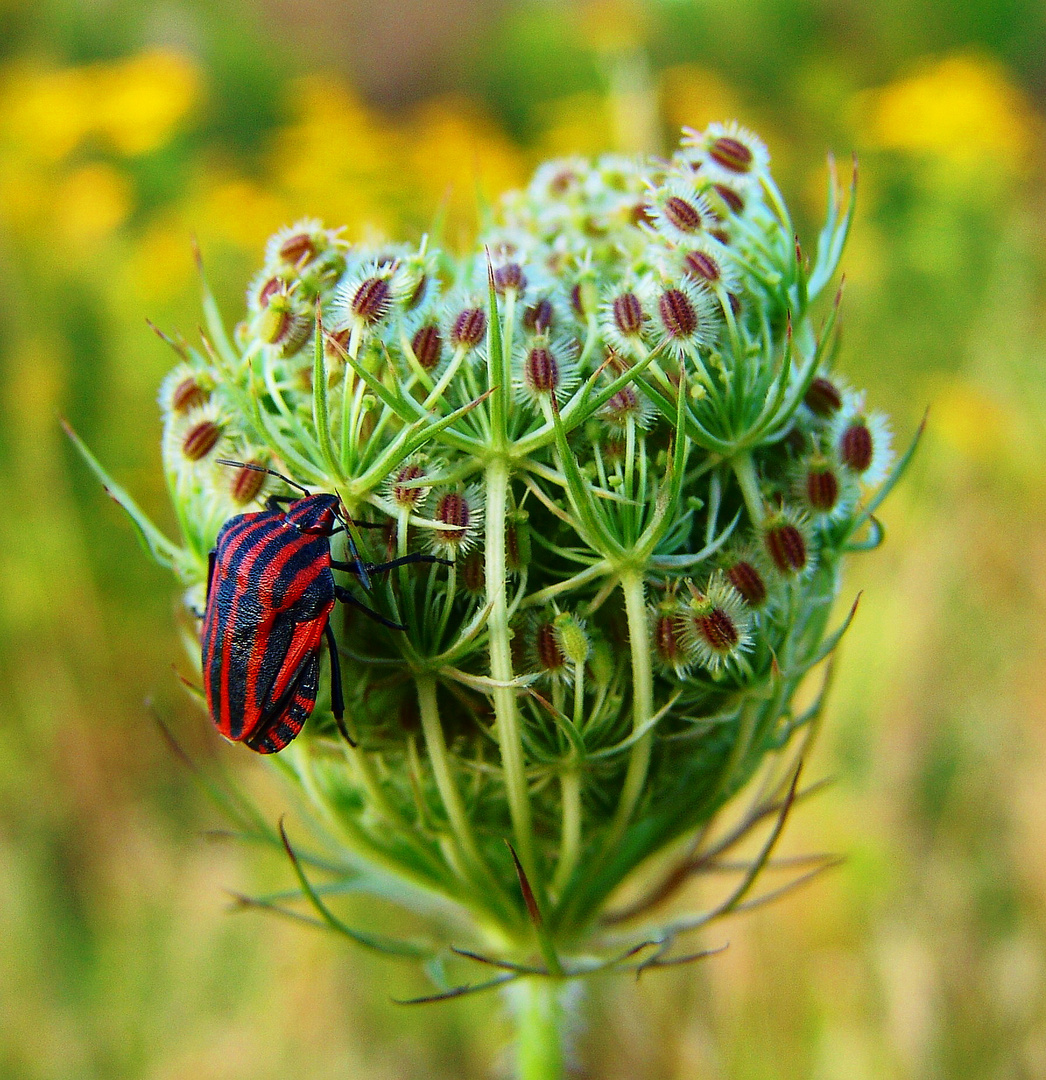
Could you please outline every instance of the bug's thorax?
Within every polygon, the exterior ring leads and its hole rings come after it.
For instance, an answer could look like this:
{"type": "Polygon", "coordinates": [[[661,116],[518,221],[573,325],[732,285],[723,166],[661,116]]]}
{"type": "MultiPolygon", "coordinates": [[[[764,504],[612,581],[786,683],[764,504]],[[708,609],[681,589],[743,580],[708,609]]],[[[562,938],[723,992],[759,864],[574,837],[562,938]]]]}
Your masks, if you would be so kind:
{"type": "Polygon", "coordinates": [[[337,496],[322,493],[307,496],[291,504],[284,515],[284,520],[304,534],[330,536],[340,525],[339,511],[340,500],[337,496]]]}

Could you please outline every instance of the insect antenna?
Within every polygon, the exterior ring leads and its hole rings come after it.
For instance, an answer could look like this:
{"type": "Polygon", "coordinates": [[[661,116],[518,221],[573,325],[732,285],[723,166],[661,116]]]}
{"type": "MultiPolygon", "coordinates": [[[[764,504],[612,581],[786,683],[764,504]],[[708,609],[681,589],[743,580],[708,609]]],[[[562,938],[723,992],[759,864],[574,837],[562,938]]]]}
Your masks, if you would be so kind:
{"type": "Polygon", "coordinates": [[[266,467],[251,463],[247,463],[230,459],[219,458],[215,459],[217,464],[268,474],[282,480],[290,486],[302,491],[307,497],[312,493],[307,488],[283,474],[266,467]]]}

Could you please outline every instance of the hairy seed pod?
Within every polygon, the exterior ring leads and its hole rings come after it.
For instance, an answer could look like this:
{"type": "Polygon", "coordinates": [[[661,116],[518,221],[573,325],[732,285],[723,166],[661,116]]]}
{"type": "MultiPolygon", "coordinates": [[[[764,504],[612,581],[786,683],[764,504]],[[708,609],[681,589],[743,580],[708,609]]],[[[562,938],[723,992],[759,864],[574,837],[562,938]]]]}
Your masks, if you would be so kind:
{"type": "Polygon", "coordinates": [[[662,323],[669,334],[677,338],[689,338],[697,331],[699,324],[698,312],[686,294],[680,289],[671,288],[664,291],[659,300],[659,309],[662,323]]]}
{"type": "Polygon", "coordinates": [[[172,412],[182,414],[186,413],[206,403],[210,397],[210,393],[199,385],[194,377],[188,376],[177,384],[171,393],[170,403],[172,412]]]}
{"type": "Polygon", "coordinates": [[[313,239],[307,232],[298,232],[286,238],[279,247],[278,252],[279,258],[292,265],[302,265],[312,260],[317,253],[313,239]]]}
{"type": "Polygon", "coordinates": [[[693,233],[698,231],[702,228],[703,220],[700,210],[692,203],[681,197],[673,195],[666,199],[662,209],[665,216],[676,228],[685,233],[693,233]]]}
{"type": "Polygon", "coordinates": [[[204,420],[189,427],[182,440],[181,449],[185,458],[191,462],[198,462],[207,456],[215,449],[223,434],[223,427],[217,422],[210,420],[204,420]]]}
{"type": "Polygon", "coordinates": [[[741,558],[726,570],[727,579],[750,608],[759,609],[766,603],[768,596],[767,586],[755,565],[750,561],[741,558]]]}
{"type": "Polygon", "coordinates": [[[827,377],[819,376],[812,380],[803,398],[804,403],[817,417],[828,418],[835,414],[842,406],[842,395],[838,388],[827,377]]]}
{"type": "Polygon", "coordinates": [[[501,294],[507,291],[521,292],[526,287],[526,278],[522,268],[518,263],[510,262],[501,265],[494,270],[494,281],[496,291],[501,294]]]}
{"type": "Polygon", "coordinates": [[[831,511],[836,505],[840,492],[839,481],[830,463],[823,461],[816,461],[808,464],[804,479],[804,490],[807,501],[814,510],[823,513],[831,511]]]}
{"type": "Polygon", "coordinates": [[[687,253],[684,259],[684,271],[696,280],[716,284],[722,279],[722,270],[716,258],[707,251],[699,250],[694,250],[687,253]]]}
{"type": "Polygon", "coordinates": [[[560,639],[553,622],[549,621],[542,621],[533,629],[532,649],[538,666],[547,673],[557,673],[563,671],[566,667],[567,658],[561,646],[560,639]]]}
{"type": "Polygon", "coordinates": [[[740,193],[733,188],[723,183],[717,183],[713,185],[714,191],[726,205],[734,214],[740,214],[744,212],[745,203],[743,198],[740,193]]]}
{"type": "Polygon", "coordinates": [[[808,554],[806,541],[800,529],[790,522],[785,521],[768,528],[764,535],[764,544],[767,552],[780,573],[787,576],[792,576],[804,570],[808,562],[808,554]]]}
{"type": "Polygon", "coordinates": [[[708,149],[709,156],[723,168],[740,175],[747,175],[752,169],[754,162],[754,156],[750,148],[738,139],[727,136],[721,136],[712,142],[708,149]]]}
{"type": "Polygon", "coordinates": [[[636,337],[641,334],[645,317],[641,303],[634,292],[627,291],[614,298],[612,308],[614,322],[619,332],[626,337],[636,337]]]}
{"type": "Polygon", "coordinates": [[[526,309],[523,316],[522,321],[523,327],[532,333],[540,334],[547,332],[552,329],[554,318],[554,310],[551,302],[547,297],[541,299],[526,309]]]}
{"type": "Polygon", "coordinates": [[[868,470],[873,460],[874,446],[871,431],[863,421],[857,419],[844,430],[839,442],[839,453],[844,464],[853,472],[861,474],[868,470]]]}
{"type": "Polygon", "coordinates": [[[528,351],[524,364],[524,382],[528,390],[537,395],[553,395],[560,386],[561,376],[558,362],[550,349],[542,346],[536,346],[528,351]]]}
{"type": "Polygon", "coordinates": [[[380,276],[371,276],[358,285],[353,295],[350,307],[354,315],[366,324],[374,324],[381,321],[388,313],[391,306],[391,289],[388,279],[380,276]]]}
{"type": "Polygon", "coordinates": [[[401,467],[397,473],[391,491],[393,500],[400,509],[412,510],[423,501],[428,489],[423,486],[410,483],[425,478],[425,470],[418,463],[410,463],[401,467]]]}
{"type": "MultiPolygon", "coordinates": [[[[251,468],[238,468],[233,470],[229,488],[230,497],[237,506],[246,506],[258,499],[266,485],[267,477],[265,473],[251,468]]],[[[262,462],[255,460],[246,464],[262,466],[262,462]]]]}
{"type": "Polygon", "coordinates": [[[466,308],[458,313],[453,322],[450,336],[451,344],[456,348],[472,349],[479,345],[484,339],[487,329],[487,314],[482,308],[466,308]]]}
{"type": "Polygon", "coordinates": [[[433,370],[439,362],[442,350],[442,339],[438,326],[430,323],[419,328],[413,336],[411,344],[415,357],[423,370],[428,371],[433,370]]]}

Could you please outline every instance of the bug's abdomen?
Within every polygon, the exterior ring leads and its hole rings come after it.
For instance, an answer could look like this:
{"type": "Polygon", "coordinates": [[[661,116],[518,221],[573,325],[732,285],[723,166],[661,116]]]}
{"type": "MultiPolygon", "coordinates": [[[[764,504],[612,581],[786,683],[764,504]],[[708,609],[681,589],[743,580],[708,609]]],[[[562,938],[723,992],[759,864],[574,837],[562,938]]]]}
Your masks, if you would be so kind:
{"type": "Polygon", "coordinates": [[[315,650],[303,661],[289,687],[286,696],[272,716],[266,719],[246,741],[252,750],[265,754],[276,753],[283,749],[295,738],[314,709],[318,687],[319,653],[315,650]]]}

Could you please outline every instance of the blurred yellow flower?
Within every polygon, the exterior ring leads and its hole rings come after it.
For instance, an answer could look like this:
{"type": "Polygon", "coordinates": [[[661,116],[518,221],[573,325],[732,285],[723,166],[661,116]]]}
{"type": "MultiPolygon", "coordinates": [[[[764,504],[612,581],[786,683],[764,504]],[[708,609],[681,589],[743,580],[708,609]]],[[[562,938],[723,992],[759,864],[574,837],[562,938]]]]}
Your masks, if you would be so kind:
{"type": "Polygon", "coordinates": [[[710,123],[740,116],[743,112],[736,92],[718,73],[689,63],[666,68],[661,74],[659,92],[661,111],[670,135],[674,138],[680,129],[685,126],[702,129],[710,123]]]}
{"type": "Polygon", "coordinates": [[[398,175],[405,183],[404,196],[409,205],[415,184],[423,204],[412,208],[424,214],[444,202],[450,228],[457,232],[474,234],[477,221],[477,192],[488,200],[521,183],[525,175],[525,164],[522,154],[474,104],[463,98],[445,97],[422,104],[412,116],[403,134],[403,163],[398,175]]]}
{"type": "Polygon", "coordinates": [[[605,94],[593,92],[582,92],[546,102],[535,108],[541,132],[539,147],[542,157],[556,157],[577,154],[592,156],[616,149],[613,110],[605,94]]]}
{"type": "Polygon", "coordinates": [[[151,303],[165,301],[176,295],[193,281],[195,276],[191,244],[191,229],[177,220],[162,219],[150,223],[130,254],[127,269],[127,280],[142,300],[151,303]]]}
{"type": "Polygon", "coordinates": [[[285,204],[273,193],[246,179],[231,177],[213,182],[205,189],[199,207],[193,209],[190,219],[196,221],[202,238],[209,240],[218,238],[248,251],[260,250],[268,236],[290,219],[290,215],[285,204]]]}
{"type": "Polygon", "coordinates": [[[356,96],[335,76],[311,75],[292,81],[287,99],[294,120],[276,136],[268,167],[275,185],[301,213],[307,213],[346,225],[353,234],[366,226],[381,227],[385,219],[386,193],[391,180],[390,132],[382,130],[356,96]]]}
{"type": "Polygon", "coordinates": [[[132,207],[132,191],[128,178],[107,163],[93,163],[77,169],[64,178],[55,189],[51,211],[57,236],[76,249],[81,249],[103,238],[126,219],[132,207]]]}
{"type": "Polygon", "coordinates": [[[1034,136],[1034,116],[1023,94],[1011,82],[1007,70],[995,59],[975,54],[958,54],[933,62],[926,62],[920,71],[881,88],[862,92],[854,101],[855,117],[866,144],[878,149],[889,149],[936,156],[958,165],[993,165],[1012,172],[1024,164],[1034,136]]]}
{"type": "Polygon", "coordinates": [[[200,77],[195,67],[184,55],[158,50],[140,54],[110,65],[99,66],[95,71],[94,121],[99,132],[109,139],[118,152],[131,156],[151,152],[169,140],[177,125],[190,111],[200,97],[200,77]]]}
{"type": "Polygon", "coordinates": [[[188,114],[200,95],[200,76],[189,60],[174,52],[152,51],[109,63],[57,70],[22,67],[9,71],[0,86],[0,145],[32,161],[59,162],[84,142],[94,137],[124,155],[136,155],[156,149],[169,139],[178,123],[188,114]]]}
{"type": "Polygon", "coordinates": [[[313,75],[292,82],[289,105],[295,120],[277,134],[268,164],[273,184],[297,214],[311,214],[346,226],[348,236],[359,237],[371,231],[398,234],[396,214],[413,224],[426,221],[446,197],[451,196],[447,211],[454,227],[475,223],[477,188],[488,198],[520,182],[523,171],[521,154],[472,103],[449,97],[425,103],[404,122],[394,122],[368,110],[346,85],[332,75],[313,75]]]}
{"type": "Polygon", "coordinates": [[[932,428],[947,445],[964,456],[979,461],[988,461],[996,457],[1009,441],[1007,437],[1014,431],[1014,418],[1002,404],[988,395],[972,381],[961,377],[948,379],[933,396],[932,413],[932,428]]]}

